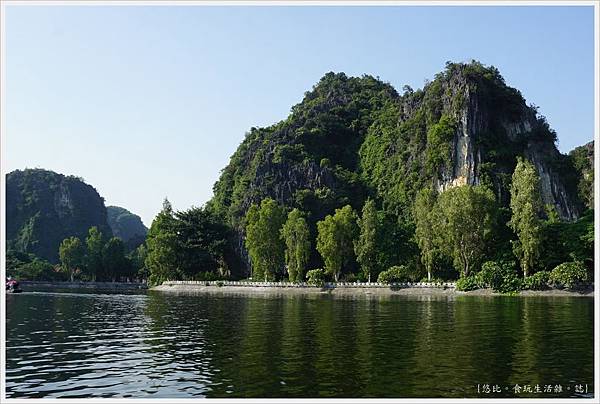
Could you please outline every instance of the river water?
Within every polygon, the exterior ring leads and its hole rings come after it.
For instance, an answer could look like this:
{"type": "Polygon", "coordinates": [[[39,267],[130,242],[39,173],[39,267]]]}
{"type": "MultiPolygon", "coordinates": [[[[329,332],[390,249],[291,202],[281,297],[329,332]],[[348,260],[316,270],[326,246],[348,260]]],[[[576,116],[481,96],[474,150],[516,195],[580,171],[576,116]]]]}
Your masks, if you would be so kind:
{"type": "Polygon", "coordinates": [[[213,295],[187,295],[152,292],[133,294],[29,292],[6,296],[7,332],[6,373],[7,397],[52,397],[56,398],[113,397],[550,397],[593,396],[593,298],[565,297],[492,297],[458,296],[448,297],[374,296],[370,297],[213,295]]]}

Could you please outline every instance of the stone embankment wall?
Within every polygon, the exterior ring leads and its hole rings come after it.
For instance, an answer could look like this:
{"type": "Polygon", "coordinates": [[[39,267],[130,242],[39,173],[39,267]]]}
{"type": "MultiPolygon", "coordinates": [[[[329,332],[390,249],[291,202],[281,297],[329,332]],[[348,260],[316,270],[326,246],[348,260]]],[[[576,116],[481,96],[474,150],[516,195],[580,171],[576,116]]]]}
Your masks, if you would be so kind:
{"type": "Polygon", "coordinates": [[[225,286],[248,287],[283,288],[348,288],[413,288],[439,288],[443,289],[450,288],[455,288],[455,283],[451,282],[440,282],[436,283],[422,282],[411,282],[387,284],[374,282],[370,283],[347,282],[329,283],[325,283],[324,287],[311,285],[307,283],[273,282],[260,282],[238,281],[164,281],[163,286],[187,285],[194,286],[225,286]]]}
{"type": "Polygon", "coordinates": [[[20,281],[21,288],[34,287],[63,288],[68,288],[79,289],[83,288],[113,290],[130,290],[147,289],[148,287],[146,283],[122,282],[61,282],[39,281],[20,281]]]}

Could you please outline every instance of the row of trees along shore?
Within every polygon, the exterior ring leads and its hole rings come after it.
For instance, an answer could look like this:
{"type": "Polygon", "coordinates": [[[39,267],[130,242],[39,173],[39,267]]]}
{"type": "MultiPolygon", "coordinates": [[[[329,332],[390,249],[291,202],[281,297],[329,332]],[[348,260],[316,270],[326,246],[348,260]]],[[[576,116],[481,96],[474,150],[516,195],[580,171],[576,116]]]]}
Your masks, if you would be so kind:
{"type": "MultiPolygon", "coordinates": [[[[593,212],[589,211],[576,223],[561,222],[555,209],[542,203],[538,173],[530,162],[519,158],[512,177],[509,208],[501,207],[491,190],[484,186],[459,185],[440,193],[428,188],[422,189],[415,197],[409,230],[398,231],[384,210],[378,210],[376,199],[368,199],[357,213],[349,204],[339,208],[314,224],[299,208],[290,209],[269,198],[249,207],[242,223],[245,235],[243,242],[251,265],[250,276],[255,280],[321,283],[327,280],[398,282],[457,280],[457,288],[465,290],[481,287],[492,287],[501,291],[510,291],[524,287],[541,288],[552,283],[575,287],[591,281],[593,262],[593,212]]],[[[119,237],[107,239],[93,226],[84,241],[74,237],[66,238],[59,247],[60,264],[56,265],[16,252],[7,253],[7,267],[12,268],[24,279],[69,279],[105,281],[147,279],[151,285],[168,280],[215,280],[241,277],[230,269],[230,265],[242,266],[235,251],[231,229],[223,220],[208,209],[195,207],[177,213],[166,199],[163,208],[154,220],[144,243],[128,253],[119,237]]]]}
{"type": "MultiPolygon", "coordinates": [[[[358,214],[349,204],[339,208],[316,223],[316,229],[312,230],[305,213],[296,208],[290,210],[269,197],[249,207],[242,224],[245,231],[244,243],[251,266],[250,277],[255,280],[321,283],[326,280],[397,282],[428,280],[433,281],[458,279],[458,289],[467,290],[477,287],[493,287],[502,291],[509,291],[528,286],[543,288],[551,282],[571,286],[587,283],[593,254],[593,223],[587,223],[583,231],[578,227],[577,239],[569,247],[570,262],[555,264],[557,271],[546,271],[539,257],[553,253],[543,250],[559,242],[562,225],[575,225],[560,222],[555,208],[542,204],[539,178],[535,167],[526,160],[519,158],[512,177],[510,208],[502,208],[496,201],[494,193],[485,186],[458,185],[440,193],[428,188],[420,191],[416,197],[413,210],[414,226],[410,242],[418,248],[417,259],[398,261],[388,266],[390,254],[385,249],[402,248],[391,244],[383,212],[378,210],[374,199],[367,200],[358,214]],[[315,248],[324,267],[308,270],[315,248]]],[[[157,284],[167,280],[203,280],[224,279],[231,275],[224,257],[233,255],[228,228],[206,209],[197,208],[175,213],[167,200],[152,225],[146,243],[148,251],[143,266],[150,276],[150,283],[157,284]]]]}
{"type": "Polygon", "coordinates": [[[140,260],[145,258],[137,255],[145,250],[144,244],[134,251],[127,252],[124,242],[118,237],[108,238],[94,226],[89,229],[87,237],[83,240],[74,236],[64,239],[58,249],[60,262],[54,265],[47,261],[29,254],[12,251],[7,252],[7,267],[11,269],[18,278],[23,279],[50,281],[61,281],[65,280],[74,281],[130,281],[143,279],[147,275],[141,270],[140,260]]]}

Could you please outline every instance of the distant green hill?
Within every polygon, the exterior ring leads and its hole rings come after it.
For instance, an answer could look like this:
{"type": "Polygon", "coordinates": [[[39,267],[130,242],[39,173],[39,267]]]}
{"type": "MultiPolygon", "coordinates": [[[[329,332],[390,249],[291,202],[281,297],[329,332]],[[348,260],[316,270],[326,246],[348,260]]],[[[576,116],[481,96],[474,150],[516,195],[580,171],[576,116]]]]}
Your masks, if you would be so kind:
{"type": "Polygon", "coordinates": [[[95,188],[85,183],[81,178],[59,174],[55,172],[41,169],[26,169],[10,172],[6,178],[6,226],[7,248],[22,252],[30,253],[54,263],[58,262],[58,248],[63,239],[74,235],[84,241],[90,227],[97,226],[102,233],[109,237],[113,235],[107,221],[107,213],[103,198],[99,195],[95,188]]]}
{"type": "Polygon", "coordinates": [[[107,206],[108,223],[112,229],[113,235],[122,239],[128,247],[130,249],[135,248],[143,242],[147,234],[148,230],[143,223],[140,217],[121,207],[115,206],[107,206]]]}

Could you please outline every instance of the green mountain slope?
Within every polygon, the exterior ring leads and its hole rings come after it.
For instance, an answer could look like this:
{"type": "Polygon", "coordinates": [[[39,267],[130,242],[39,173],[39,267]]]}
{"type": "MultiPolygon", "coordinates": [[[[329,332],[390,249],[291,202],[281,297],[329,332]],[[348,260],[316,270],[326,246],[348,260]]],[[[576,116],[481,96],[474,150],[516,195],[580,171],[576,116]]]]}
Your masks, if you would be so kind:
{"type": "Polygon", "coordinates": [[[33,254],[54,263],[58,261],[58,248],[63,239],[74,236],[84,239],[90,227],[97,226],[106,236],[111,236],[112,232],[107,222],[107,214],[103,199],[93,187],[85,183],[79,177],[67,176],[50,171],[39,169],[14,170],[6,176],[6,226],[7,248],[33,254]]]}
{"type": "MultiPolygon", "coordinates": [[[[251,205],[269,197],[290,208],[298,208],[307,213],[312,239],[316,235],[315,223],[346,203],[359,211],[367,197],[373,198],[389,218],[390,240],[402,253],[415,254],[412,241],[412,208],[416,192],[427,186],[441,191],[460,184],[487,184],[504,207],[508,207],[510,180],[518,156],[524,156],[534,163],[540,175],[543,202],[554,207],[562,220],[573,221],[579,217],[584,207],[577,191],[578,173],[571,158],[559,153],[555,145],[556,134],[534,106],[528,106],[519,91],[506,85],[497,69],[473,62],[467,64],[451,63],[421,90],[405,89],[401,96],[390,85],[370,76],[349,77],[342,73],[327,73],[283,121],[266,128],[252,128],[231,158],[214,187],[214,196],[206,208],[224,219],[234,230],[234,244],[238,255],[247,263],[247,254],[244,247],[244,215],[251,205]]],[[[319,256],[313,251],[311,265],[320,265],[319,256]]]]}

